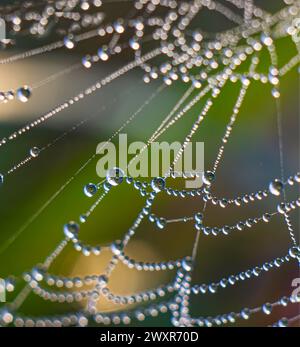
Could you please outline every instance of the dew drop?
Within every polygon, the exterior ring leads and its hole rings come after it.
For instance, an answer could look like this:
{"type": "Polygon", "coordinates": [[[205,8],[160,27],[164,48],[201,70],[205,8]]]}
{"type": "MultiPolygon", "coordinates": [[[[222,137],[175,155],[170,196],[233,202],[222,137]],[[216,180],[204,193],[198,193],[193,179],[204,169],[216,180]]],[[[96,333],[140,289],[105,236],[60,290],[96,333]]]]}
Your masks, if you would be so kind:
{"type": "Polygon", "coordinates": [[[64,46],[68,49],[73,49],[75,46],[75,42],[73,36],[74,35],[70,35],[64,38],[64,46]]]}
{"type": "Polygon", "coordinates": [[[124,178],[124,171],[119,168],[115,167],[107,171],[107,173],[106,178],[108,183],[113,186],[116,186],[122,183],[124,178]]]}
{"type": "Polygon", "coordinates": [[[185,258],[182,262],[182,266],[186,271],[190,272],[192,270],[193,264],[192,259],[189,257],[185,258]]]}
{"type": "Polygon", "coordinates": [[[166,225],[166,219],[164,218],[159,218],[156,220],[156,224],[159,229],[164,229],[166,225]]]}
{"type": "Polygon", "coordinates": [[[96,185],[92,183],[88,183],[88,184],[84,186],[84,193],[87,197],[91,197],[96,194],[97,190],[98,189],[96,185]]]}
{"type": "Polygon", "coordinates": [[[295,246],[293,247],[289,250],[289,255],[293,258],[300,258],[300,248],[295,246]]]}
{"type": "Polygon", "coordinates": [[[104,48],[100,48],[98,51],[98,55],[101,60],[103,61],[107,61],[109,58],[109,56],[104,48]]]}
{"type": "Polygon", "coordinates": [[[201,213],[196,213],[194,217],[196,222],[199,223],[201,223],[203,219],[203,214],[201,213]]]}
{"type": "Polygon", "coordinates": [[[280,304],[285,307],[287,306],[289,302],[289,298],[287,297],[282,297],[280,301],[280,304]]]}
{"type": "Polygon", "coordinates": [[[38,147],[34,147],[30,149],[30,155],[33,157],[37,157],[39,155],[40,151],[38,147]]]}
{"type": "Polygon", "coordinates": [[[122,253],[123,247],[121,242],[119,241],[115,241],[117,242],[112,243],[111,248],[112,253],[116,255],[120,255],[122,253]]]}
{"type": "Polygon", "coordinates": [[[85,56],[87,57],[83,57],[82,61],[82,65],[86,68],[88,69],[91,68],[92,64],[89,57],[85,56]]]}
{"type": "Polygon", "coordinates": [[[267,223],[268,222],[271,220],[271,215],[269,213],[265,213],[262,218],[263,218],[263,221],[267,223]]]}
{"type": "Polygon", "coordinates": [[[80,215],[79,219],[81,223],[85,223],[87,219],[87,216],[83,214],[84,215],[80,215]]]}
{"type": "Polygon", "coordinates": [[[281,193],[283,189],[283,184],[280,180],[276,179],[269,184],[269,189],[270,193],[276,196],[279,196],[281,193]]]}
{"type": "Polygon", "coordinates": [[[203,173],[202,180],[205,185],[212,185],[210,184],[214,181],[215,177],[214,173],[210,171],[207,171],[203,173]]]}
{"type": "Polygon", "coordinates": [[[158,177],[154,178],[151,182],[151,186],[152,188],[155,192],[159,192],[165,189],[166,184],[165,179],[160,177],[158,177]]]}
{"type": "Polygon", "coordinates": [[[31,90],[28,86],[24,86],[20,88],[17,91],[17,96],[18,100],[24,103],[28,101],[31,96],[31,90]]]}
{"type": "Polygon", "coordinates": [[[272,305],[269,303],[265,303],[267,304],[264,304],[262,308],[263,312],[267,315],[271,314],[272,310],[272,305]]]}
{"type": "Polygon", "coordinates": [[[272,96],[275,98],[279,98],[280,97],[280,93],[278,89],[274,88],[272,90],[272,96]]]}
{"type": "Polygon", "coordinates": [[[76,223],[72,221],[64,225],[64,233],[67,238],[72,239],[76,238],[79,231],[79,225],[76,223]]]}
{"type": "Polygon", "coordinates": [[[8,91],[6,94],[6,99],[9,100],[13,100],[15,96],[14,92],[12,91],[8,91]]]}
{"type": "Polygon", "coordinates": [[[278,325],[280,327],[288,327],[288,319],[287,318],[283,318],[279,320],[278,325]]]}
{"type": "Polygon", "coordinates": [[[250,310],[247,308],[246,308],[242,310],[241,313],[242,318],[246,320],[249,319],[250,315],[250,310]]]}

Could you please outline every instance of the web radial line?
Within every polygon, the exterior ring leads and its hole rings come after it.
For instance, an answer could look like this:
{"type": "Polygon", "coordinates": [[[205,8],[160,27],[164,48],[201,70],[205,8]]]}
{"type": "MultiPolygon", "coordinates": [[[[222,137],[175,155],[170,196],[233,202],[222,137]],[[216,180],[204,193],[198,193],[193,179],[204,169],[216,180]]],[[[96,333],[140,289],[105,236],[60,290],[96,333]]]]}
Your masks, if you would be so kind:
{"type": "Polygon", "coordinates": [[[190,86],[179,101],[174,107],[172,110],[162,122],[154,133],[151,137],[151,139],[158,133],[169,120],[179,108],[192,93],[195,89],[194,86],[190,86]]]}
{"type": "MultiPolygon", "coordinates": [[[[281,180],[283,183],[285,179],[284,160],[283,137],[282,119],[281,104],[279,99],[276,99],[276,104],[277,122],[278,142],[279,156],[280,170],[281,180]]],[[[286,214],[285,212],[284,216],[288,229],[291,240],[294,245],[297,245],[297,242],[294,233],[291,221],[287,212],[286,214]]],[[[284,185],[283,190],[283,197],[285,203],[286,201],[286,190],[284,185]]]]}
{"type": "Polygon", "coordinates": [[[240,25],[243,23],[243,19],[237,14],[232,11],[227,7],[217,2],[213,2],[215,5],[215,10],[222,14],[224,16],[231,21],[239,25],[240,25]]]}
{"type": "Polygon", "coordinates": [[[15,299],[10,305],[13,310],[18,310],[22,305],[27,298],[31,292],[31,287],[28,285],[26,285],[20,292],[15,299]]]}
{"type": "MultiPolygon", "coordinates": [[[[45,85],[54,81],[63,76],[65,76],[68,74],[77,70],[81,67],[82,67],[82,64],[76,63],[78,64],[73,64],[73,65],[63,70],[53,74],[53,75],[46,77],[46,78],[31,85],[31,88],[30,88],[32,91],[44,86],[45,85]]],[[[4,101],[0,101],[0,105],[2,103],[4,103],[4,101]]]]}
{"type": "Polygon", "coordinates": [[[244,20],[247,25],[252,19],[253,13],[253,6],[254,8],[253,0],[245,0],[244,11],[244,20]]]}
{"type": "Polygon", "coordinates": [[[0,60],[0,65],[8,64],[16,61],[30,57],[37,55],[43,54],[43,53],[52,51],[63,47],[65,42],[61,41],[57,41],[57,42],[50,44],[34,49],[28,51],[23,53],[17,54],[13,56],[0,60]]]}
{"type": "Polygon", "coordinates": [[[289,325],[290,324],[294,324],[296,322],[300,320],[300,314],[297,315],[291,318],[288,318],[289,325]]]}
{"type": "MultiPolygon", "coordinates": [[[[283,138],[282,115],[280,99],[276,97],[276,103],[277,125],[278,138],[279,156],[281,182],[285,182],[284,158],[283,138]]],[[[267,46],[270,56],[272,65],[276,69],[278,74],[278,58],[275,45],[273,42],[267,46]]],[[[296,246],[297,244],[291,220],[288,212],[284,213],[284,217],[287,227],[292,243],[296,246]]],[[[283,197],[285,203],[286,201],[286,189],[284,184],[283,189],[283,197]]],[[[265,34],[269,35],[269,31],[265,34]]],[[[280,96],[280,92],[278,91],[278,92],[280,96]]]]}
{"type": "MultiPolygon", "coordinates": [[[[170,168],[169,167],[169,172],[174,171],[174,168],[176,164],[182,155],[187,145],[190,143],[193,136],[196,132],[200,124],[204,119],[209,110],[213,104],[213,103],[210,97],[206,102],[201,112],[189,133],[186,137],[183,144],[180,149],[176,155],[174,160],[170,168]]],[[[165,175],[167,174],[166,172],[165,175]]]]}
{"type": "MultiPolygon", "coordinates": [[[[224,146],[229,138],[231,134],[232,128],[236,120],[236,118],[243,101],[246,94],[246,91],[249,85],[250,85],[250,81],[246,80],[244,80],[244,82],[241,88],[235,105],[229,122],[226,128],[226,131],[222,139],[223,144],[221,146],[217,155],[217,157],[215,161],[214,166],[213,172],[215,172],[219,164],[223,154],[224,150],[224,146]]],[[[197,230],[197,231],[192,251],[192,262],[194,263],[195,262],[198,250],[198,247],[200,239],[200,230],[197,230]]],[[[251,72],[256,65],[257,65],[257,61],[253,58],[250,66],[250,70],[251,72]]],[[[202,210],[203,216],[207,206],[207,202],[205,202],[202,210]]]]}
{"type": "Polygon", "coordinates": [[[82,67],[82,64],[78,63],[77,63],[63,70],[53,74],[54,75],[49,76],[42,80],[33,84],[31,88],[33,90],[37,89],[45,85],[58,79],[59,78],[71,73],[77,70],[81,67],[82,67]]]}
{"type": "Polygon", "coordinates": [[[25,224],[24,224],[6,241],[1,245],[0,250],[0,255],[9,248],[18,237],[36,220],[41,214],[59,195],[73,180],[76,176],[73,176],[67,181],[43,204],[41,208],[28,219],[25,224]]]}
{"type": "Polygon", "coordinates": [[[226,129],[225,133],[222,139],[222,144],[218,152],[213,168],[213,172],[215,173],[222,158],[224,152],[225,146],[231,134],[232,130],[233,127],[236,121],[239,110],[243,102],[249,84],[245,85],[244,84],[240,90],[238,98],[235,105],[234,110],[231,116],[230,121],[227,126],[226,129]]]}
{"type": "MultiPolygon", "coordinates": [[[[12,309],[16,310],[20,308],[29,295],[31,293],[32,289],[29,285],[27,285],[23,287],[23,288],[11,304],[12,309]]],[[[67,241],[64,239],[65,240],[61,241],[51,254],[46,258],[43,264],[46,270],[50,267],[52,263],[56,258],[63,250],[67,244],[67,241]]]]}
{"type": "MultiPolygon", "coordinates": [[[[199,98],[200,98],[203,93],[201,92],[196,96],[193,99],[188,105],[184,107],[182,111],[176,116],[172,119],[170,120],[175,113],[179,108],[191,94],[193,90],[193,88],[188,88],[188,89],[184,95],[180,98],[173,108],[150,137],[147,142],[145,146],[141,149],[140,153],[143,153],[146,148],[160,136],[170,125],[170,124],[174,124],[176,121],[186,113],[188,109],[195,105],[196,101],[195,100],[199,98]],[[178,119],[175,118],[179,117],[178,119]],[[180,113],[180,117],[179,116],[180,113]]],[[[132,158],[128,164],[127,169],[134,162],[137,157],[138,156],[136,156],[132,158]]]]}
{"type": "MultiPolygon", "coordinates": [[[[58,142],[63,139],[70,134],[75,131],[89,121],[95,117],[99,114],[99,111],[97,111],[89,116],[89,117],[82,120],[60,135],[58,136],[53,140],[46,144],[40,148],[39,147],[39,152],[37,157],[33,157],[32,155],[27,156],[26,158],[22,160],[18,163],[14,165],[8,170],[6,176],[10,175],[20,168],[24,166],[30,162],[30,161],[38,159],[43,152],[48,149],[55,145],[58,142]]],[[[147,104],[151,101],[153,97],[159,93],[160,89],[158,89],[155,93],[150,96],[150,99],[147,100],[146,103],[147,104]]],[[[127,120],[125,124],[127,124],[140,112],[139,110],[134,114],[127,120]]],[[[107,105],[103,105],[100,110],[100,112],[105,110],[109,107],[107,105]]],[[[110,105],[109,106],[117,100],[117,98],[114,98],[114,99],[110,101],[110,105]]],[[[127,89],[124,93],[132,92],[132,90],[127,89]]]]}
{"type": "MultiPolygon", "coordinates": [[[[25,224],[18,229],[16,233],[5,242],[0,248],[0,255],[28,228],[40,215],[63,191],[68,186],[85,168],[92,160],[96,157],[97,153],[95,153],[86,161],[84,163],[60,188],[46,201],[38,211],[29,218],[25,224]]],[[[111,136],[107,142],[111,141],[114,137],[118,135],[130,122],[134,120],[134,119],[154,98],[156,96],[163,90],[165,86],[161,85],[142,105],[115,133],[111,136]]]]}
{"type": "Polygon", "coordinates": [[[161,49],[157,49],[146,54],[142,57],[130,63],[119,69],[105,78],[97,82],[78,94],[78,95],[68,100],[56,107],[51,111],[38,118],[34,121],[26,125],[10,135],[7,140],[4,137],[0,143],[0,146],[12,141],[13,141],[18,137],[23,135],[33,128],[37,126],[51,118],[67,108],[71,107],[73,105],[77,102],[94,93],[99,89],[104,86],[145,62],[161,54],[161,49]]]}
{"type": "Polygon", "coordinates": [[[172,118],[154,135],[150,138],[150,141],[153,141],[158,138],[168,129],[173,125],[187,113],[191,108],[195,106],[197,102],[209,92],[211,88],[207,86],[192,99],[187,105],[183,107],[181,111],[179,112],[172,118]]]}
{"type": "Polygon", "coordinates": [[[294,67],[298,65],[300,61],[300,56],[299,54],[290,59],[290,61],[281,68],[279,70],[279,75],[282,76],[283,76],[294,67]]]}

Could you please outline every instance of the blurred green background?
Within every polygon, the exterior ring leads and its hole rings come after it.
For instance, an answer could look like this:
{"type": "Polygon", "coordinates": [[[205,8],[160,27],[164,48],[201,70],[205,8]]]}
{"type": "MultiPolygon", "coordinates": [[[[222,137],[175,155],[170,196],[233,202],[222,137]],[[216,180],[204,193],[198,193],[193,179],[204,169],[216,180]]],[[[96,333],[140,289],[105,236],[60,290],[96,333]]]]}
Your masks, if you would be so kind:
{"type": "MultiPolygon", "coordinates": [[[[40,156],[7,178],[0,189],[1,222],[0,243],[0,277],[19,275],[44,259],[63,237],[62,225],[70,220],[76,220],[93,202],[83,194],[83,187],[87,182],[99,182],[96,171],[97,156],[32,223],[20,233],[20,229],[77,170],[96,150],[97,144],[108,139],[143,103],[163,82],[157,81],[147,85],[142,82],[143,71],[136,69],[29,132],[2,149],[0,171],[4,172],[28,155],[30,148],[44,146],[80,121],[96,113],[96,116],[44,152],[40,156]]],[[[218,196],[233,197],[265,188],[274,177],[280,177],[278,141],[275,101],[271,94],[271,87],[254,81],[250,87],[218,172],[214,192],[218,196]]],[[[289,235],[282,218],[276,217],[269,223],[260,223],[253,229],[234,233],[229,237],[201,237],[193,283],[209,283],[250,268],[286,254],[290,245],[289,235]]],[[[0,138],[4,137],[123,65],[130,59],[125,55],[107,63],[97,64],[89,70],[80,69],[34,91],[30,101],[24,105],[15,101],[0,105],[0,138]]],[[[192,314],[196,316],[213,315],[240,310],[244,307],[255,307],[265,302],[271,302],[284,295],[290,295],[292,278],[299,277],[299,269],[295,261],[276,270],[272,270],[258,278],[221,290],[217,294],[193,297],[192,314]]],[[[112,191],[81,229],[80,235],[86,242],[94,244],[111,242],[122,237],[143,205],[143,200],[131,186],[123,185],[112,191]]],[[[195,236],[193,223],[172,223],[159,233],[151,223],[143,223],[128,248],[128,254],[138,260],[153,261],[176,259],[191,253],[195,236]]],[[[1,66],[0,90],[8,90],[26,84],[31,85],[80,61],[83,54],[95,51],[101,41],[89,40],[71,52],[62,50],[1,66]]],[[[281,81],[281,103],[283,118],[284,167],[287,176],[299,171],[299,86],[297,69],[293,68],[281,81]]],[[[210,169],[215,157],[239,90],[239,84],[228,83],[215,103],[193,140],[205,142],[205,168],[210,169]]],[[[178,82],[161,92],[125,130],[130,141],[146,141],[187,89],[188,85],[178,82]]],[[[109,257],[109,253],[85,258],[68,246],[51,267],[51,272],[62,275],[80,275],[101,273],[109,257]]],[[[120,266],[113,275],[111,285],[119,294],[126,294],[168,283],[174,277],[174,273],[142,273],[120,266]]],[[[258,203],[252,203],[239,208],[233,206],[225,209],[209,206],[205,220],[210,227],[229,224],[275,210],[278,199],[269,198],[258,203]]],[[[201,210],[203,204],[200,198],[175,199],[164,195],[156,201],[153,209],[157,214],[169,218],[192,215],[201,210]]],[[[29,315],[50,315],[78,309],[76,305],[64,305],[47,302],[31,294],[22,307],[22,312],[29,315]]],[[[158,140],[183,141],[199,112],[202,101],[158,140]]],[[[276,309],[271,316],[255,315],[251,320],[238,324],[265,325],[274,322],[283,316],[292,316],[300,309],[294,305],[284,310],[276,309]]],[[[280,39],[277,43],[280,67],[297,53],[289,39],[280,39]]],[[[23,38],[16,48],[1,52],[1,58],[43,43],[23,38]]],[[[141,324],[157,325],[169,325],[168,315],[148,321],[141,324]]],[[[258,70],[266,72],[270,64],[268,55],[264,51],[258,70]]],[[[292,215],[295,229],[299,237],[299,211],[292,215]]],[[[288,190],[288,199],[296,198],[299,191],[297,187],[288,190]]],[[[222,17],[217,15],[212,28],[223,27],[222,17]]],[[[201,25],[209,25],[208,14],[202,17],[201,25]]],[[[102,303],[102,310],[113,310],[109,304],[102,303]]],[[[281,1],[272,1],[274,8],[280,6],[281,1]]],[[[268,1],[259,1],[262,6],[268,1]]]]}

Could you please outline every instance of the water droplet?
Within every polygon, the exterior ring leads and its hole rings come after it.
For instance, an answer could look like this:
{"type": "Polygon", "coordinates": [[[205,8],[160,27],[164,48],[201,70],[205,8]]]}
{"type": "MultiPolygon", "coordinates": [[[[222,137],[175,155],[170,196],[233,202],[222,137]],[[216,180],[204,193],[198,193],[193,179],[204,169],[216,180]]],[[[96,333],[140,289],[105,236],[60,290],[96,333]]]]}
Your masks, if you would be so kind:
{"type": "Polygon", "coordinates": [[[111,184],[107,183],[109,182],[104,182],[103,186],[103,190],[104,188],[105,192],[109,192],[109,191],[111,188],[112,187],[111,184]]]}
{"type": "Polygon", "coordinates": [[[236,319],[236,314],[233,312],[227,315],[228,322],[229,320],[231,323],[235,323],[236,319]]]}
{"type": "Polygon", "coordinates": [[[101,60],[103,61],[107,61],[109,58],[109,56],[104,48],[100,48],[98,51],[98,55],[101,60]]]}
{"type": "Polygon", "coordinates": [[[218,286],[217,284],[213,283],[209,285],[209,291],[214,294],[215,293],[217,292],[218,286]]]}
{"type": "Polygon", "coordinates": [[[116,255],[120,255],[122,253],[123,247],[121,242],[119,241],[115,242],[111,244],[111,249],[112,253],[116,255]]]}
{"type": "Polygon", "coordinates": [[[73,35],[70,35],[64,38],[64,46],[68,49],[73,49],[75,47],[75,43],[73,35]]]}
{"type": "Polygon", "coordinates": [[[228,280],[225,278],[223,278],[220,282],[220,284],[222,288],[226,288],[228,284],[228,280]]]}
{"type": "Polygon", "coordinates": [[[188,257],[183,260],[182,261],[182,267],[188,272],[190,272],[192,269],[193,264],[192,259],[191,257],[188,257]]]}
{"type": "Polygon", "coordinates": [[[155,214],[151,213],[153,214],[150,214],[148,218],[150,222],[155,222],[156,218],[155,214]]]}
{"type": "Polygon", "coordinates": [[[207,292],[208,288],[209,287],[205,284],[202,284],[199,289],[200,289],[201,293],[204,294],[207,292]]]}
{"type": "Polygon", "coordinates": [[[81,223],[85,223],[87,219],[87,216],[83,214],[82,216],[81,214],[79,218],[81,223]]]}
{"type": "Polygon", "coordinates": [[[34,267],[32,270],[32,275],[35,280],[40,282],[41,281],[42,281],[44,277],[43,272],[43,270],[38,267],[34,267]]]}
{"type": "Polygon", "coordinates": [[[265,213],[263,216],[263,221],[265,222],[269,222],[271,219],[271,215],[269,213],[265,213]]]}
{"type": "Polygon", "coordinates": [[[291,248],[290,247],[289,254],[292,258],[300,258],[300,248],[295,246],[291,248]]]}
{"type": "Polygon", "coordinates": [[[8,91],[6,94],[6,99],[9,100],[13,100],[15,96],[13,91],[8,91]]]}
{"type": "Polygon", "coordinates": [[[0,174],[0,184],[3,184],[4,182],[4,175],[2,174],[0,174]]]}
{"type": "Polygon", "coordinates": [[[224,208],[228,205],[228,200],[226,199],[222,199],[219,204],[220,204],[221,207],[224,208]]]}
{"type": "Polygon", "coordinates": [[[274,88],[272,90],[272,96],[275,98],[279,98],[280,97],[280,93],[278,89],[274,88]]]}
{"type": "Polygon", "coordinates": [[[76,223],[72,221],[64,225],[64,233],[67,238],[72,239],[76,238],[78,234],[79,230],[79,225],[76,223]]]}
{"type": "Polygon", "coordinates": [[[100,275],[98,278],[98,282],[100,286],[106,286],[107,282],[108,284],[108,279],[106,275],[100,275]]]}
{"type": "Polygon", "coordinates": [[[27,86],[26,86],[19,88],[17,91],[17,96],[18,100],[24,103],[28,101],[31,96],[31,89],[27,86]]]}
{"type": "Polygon", "coordinates": [[[201,213],[196,213],[194,217],[196,222],[201,223],[203,219],[203,214],[201,213]]]}
{"type": "Polygon", "coordinates": [[[140,44],[133,38],[132,37],[129,41],[129,43],[130,47],[134,50],[138,50],[140,48],[140,44]]]}
{"type": "Polygon", "coordinates": [[[152,188],[155,192],[159,192],[165,189],[166,184],[165,179],[160,177],[158,177],[154,178],[151,182],[151,186],[152,188]]]}
{"type": "Polygon", "coordinates": [[[30,155],[33,157],[37,157],[39,155],[40,151],[38,147],[34,147],[30,149],[30,155]]]}
{"type": "Polygon", "coordinates": [[[214,173],[210,171],[207,171],[203,173],[202,180],[205,185],[212,185],[210,184],[214,181],[215,177],[214,173]]]}
{"type": "Polygon", "coordinates": [[[201,222],[196,222],[195,224],[195,228],[198,232],[199,231],[203,229],[203,226],[201,222]]]}
{"type": "Polygon", "coordinates": [[[283,189],[283,184],[280,180],[276,179],[269,184],[269,189],[270,193],[276,196],[279,196],[281,193],[283,189]]]}
{"type": "Polygon", "coordinates": [[[250,315],[250,310],[247,308],[246,308],[242,310],[241,313],[242,318],[246,320],[249,319],[250,315]]]}
{"type": "Polygon", "coordinates": [[[287,318],[283,318],[278,321],[278,326],[281,327],[288,327],[288,320],[287,318]]]}
{"type": "Polygon", "coordinates": [[[83,57],[82,61],[82,65],[86,68],[88,69],[91,68],[92,64],[90,60],[90,57],[86,56],[87,57],[83,57]]]}
{"type": "Polygon", "coordinates": [[[108,171],[106,177],[108,183],[113,186],[116,186],[122,183],[124,178],[124,173],[122,169],[115,167],[117,168],[113,168],[109,170],[108,171]]]}
{"type": "Polygon", "coordinates": [[[118,21],[114,23],[114,28],[116,32],[120,34],[124,32],[125,30],[124,25],[123,27],[122,22],[118,21]]]}
{"type": "Polygon", "coordinates": [[[261,268],[259,267],[255,267],[252,271],[252,272],[255,276],[259,276],[261,272],[261,268]]]}
{"type": "Polygon", "coordinates": [[[159,229],[164,229],[164,228],[166,224],[166,219],[164,218],[159,218],[156,220],[156,224],[159,229]]]}
{"type": "Polygon", "coordinates": [[[269,303],[265,303],[267,304],[264,304],[262,308],[263,312],[267,315],[271,314],[272,310],[272,305],[269,303]]]}
{"type": "Polygon", "coordinates": [[[290,301],[288,297],[282,297],[280,301],[280,304],[285,307],[289,304],[289,300],[290,301]]]}
{"type": "Polygon", "coordinates": [[[300,183],[300,173],[296,173],[298,174],[295,174],[294,179],[296,182],[300,183]]]}
{"type": "Polygon", "coordinates": [[[224,235],[228,235],[230,232],[230,227],[226,225],[222,227],[222,232],[224,235]]]}
{"type": "Polygon", "coordinates": [[[14,318],[12,313],[8,310],[6,309],[2,309],[0,312],[0,322],[1,320],[4,324],[8,324],[12,323],[14,318]]]}
{"type": "Polygon", "coordinates": [[[96,185],[92,183],[88,183],[88,184],[84,186],[84,193],[87,197],[91,197],[96,194],[96,193],[98,189],[96,185]]]}

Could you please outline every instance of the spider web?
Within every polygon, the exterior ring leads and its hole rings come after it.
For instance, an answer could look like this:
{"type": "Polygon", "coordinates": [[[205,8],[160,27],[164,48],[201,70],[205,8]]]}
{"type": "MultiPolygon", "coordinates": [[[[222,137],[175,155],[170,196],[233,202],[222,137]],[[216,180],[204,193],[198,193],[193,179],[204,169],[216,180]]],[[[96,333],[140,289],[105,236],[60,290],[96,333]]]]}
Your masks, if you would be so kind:
{"type": "MultiPolygon", "coordinates": [[[[93,40],[100,36],[104,41],[96,52],[84,56],[81,63],[77,63],[34,84],[30,89],[22,88],[1,93],[1,102],[8,103],[15,99],[30,102],[30,93],[82,68],[90,69],[94,64],[103,64],[116,56],[133,52],[133,60],[47,112],[8,135],[0,141],[2,150],[50,119],[59,117],[66,109],[70,109],[136,68],[143,69],[145,84],[157,79],[163,81],[149,97],[112,135],[107,141],[111,141],[140,116],[166,90],[180,81],[186,84],[184,91],[173,107],[147,140],[144,150],[182,120],[189,122],[191,110],[197,110],[197,117],[184,137],[183,144],[170,168],[170,173],[186,147],[196,136],[209,117],[213,117],[213,106],[223,98],[224,89],[229,85],[238,91],[220,139],[215,157],[203,175],[204,187],[189,190],[174,187],[175,177],[158,177],[149,182],[126,176],[116,187],[113,180],[104,180],[93,185],[92,204],[81,215],[79,221],[66,223],[62,240],[45,260],[20,277],[8,277],[5,281],[6,291],[13,292],[25,281],[23,289],[19,290],[11,302],[4,305],[0,312],[1,325],[13,324],[17,326],[85,326],[91,324],[128,324],[168,313],[172,324],[176,326],[215,326],[230,324],[245,320],[261,312],[269,316],[274,308],[299,304],[299,294],[286,296],[235,312],[199,317],[193,314],[191,301],[202,295],[206,296],[273,271],[290,262],[300,263],[300,251],[292,216],[300,204],[299,197],[289,199],[289,190],[294,190],[300,182],[300,173],[287,176],[284,170],[283,126],[280,83],[288,72],[300,64],[297,18],[300,10],[300,1],[285,0],[278,11],[272,14],[257,6],[255,1],[228,0],[224,1],[197,0],[189,2],[169,0],[153,1],[146,0],[129,2],[128,15],[116,18],[110,23],[105,21],[105,8],[117,6],[114,1],[75,1],[71,4],[65,1],[42,1],[25,5],[17,1],[13,7],[2,6],[1,11],[17,42],[21,35],[42,36],[50,29],[60,38],[55,42],[1,59],[0,64],[5,65],[60,49],[72,50],[86,40],[93,40]],[[240,119],[240,110],[254,82],[271,86],[277,117],[280,177],[273,177],[265,188],[231,198],[216,196],[213,189],[220,179],[219,171],[240,119]],[[291,241],[284,246],[285,252],[276,258],[211,283],[199,284],[193,281],[200,267],[197,261],[200,239],[209,236],[230,238],[235,231],[257,228],[258,224],[267,223],[276,218],[282,219],[291,241]],[[124,185],[138,192],[145,204],[121,239],[108,244],[87,244],[81,237],[82,230],[107,198],[124,185]],[[165,261],[149,262],[129,257],[127,250],[136,234],[140,233],[148,222],[160,230],[180,224],[184,230],[190,222],[195,230],[192,249],[184,256],[165,261]],[[126,295],[115,293],[110,289],[111,277],[121,264],[140,272],[169,272],[173,274],[170,283],[157,286],[151,289],[126,295]],[[96,274],[72,277],[55,275],[51,271],[51,267],[68,245],[85,256],[101,256],[108,251],[111,255],[104,270],[96,274]],[[210,226],[206,221],[207,211],[212,208],[226,210],[233,206],[237,208],[267,200],[273,196],[278,198],[275,208],[254,218],[247,217],[230,225],[210,226]],[[44,300],[64,304],[82,303],[80,310],[65,309],[65,313],[52,316],[30,317],[21,313],[21,306],[32,293],[44,300]],[[179,214],[172,219],[153,212],[155,205],[164,194],[174,199],[194,199],[203,204],[198,212],[185,216],[179,214]],[[226,18],[226,28],[215,32],[198,29],[199,16],[207,17],[209,12],[226,18]],[[295,54],[283,65],[276,43],[283,39],[289,40],[295,48],[295,54]],[[104,298],[117,307],[109,312],[99,309],[99,301],[104,298]],[[262,54],[267,54],[269,63],[267,71],[259,71],[262,54]]],[[[20,161],[12,164],[1,179],[7,185],[6,178],[37,160],[48,150],[99,114],[95,112],[43,146],[31,149],[30,154],[20,161]]],[[[95,158],[94,153],[74,173],[0,248],[1,254],[12,244],[95,158]]],[[[290,326],[299,319],[299,314],[274,322],[274,326],[290,326]]],[[[14,45],[14,39],[2,40],[4,46],[14,45]]],[[[136,157],[128,165],[134,165],[136,157]]]]}

